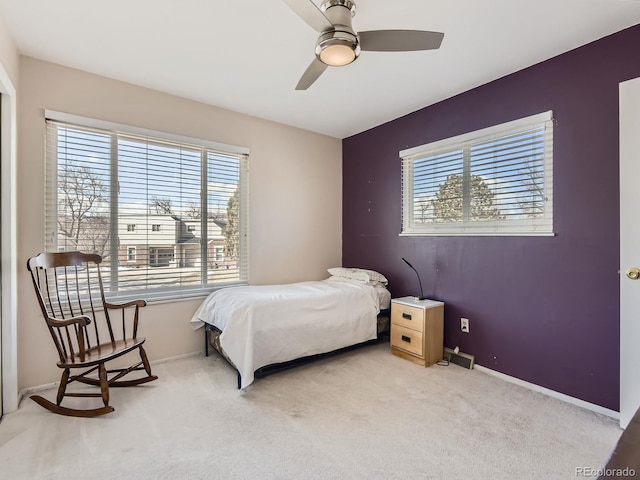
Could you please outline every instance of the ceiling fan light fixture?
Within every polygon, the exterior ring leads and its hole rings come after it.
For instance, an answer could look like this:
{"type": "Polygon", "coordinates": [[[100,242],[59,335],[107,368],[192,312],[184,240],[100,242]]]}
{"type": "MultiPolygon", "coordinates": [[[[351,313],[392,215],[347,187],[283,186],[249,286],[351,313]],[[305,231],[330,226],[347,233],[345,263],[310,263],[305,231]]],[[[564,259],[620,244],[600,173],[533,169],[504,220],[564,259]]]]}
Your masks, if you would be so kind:
{"type": "Polygon", "coordinates": [[[318,59],[327,65],[332,66],[344,66],[353,62],[360,55],[360,48],[357,36],[348,32],[335,31],[322,34],[318,41],[315,52],[318,59]]]}
{"type": "Polygon", "coordinates": [[[356,55],[351,45],[347,45],[342,43],[336,43],[331,45],[327,45],[322,48],[319,55],[320,60],[324,63],[331,66],[343,66],[351,63],[356,59],[356,55]]]}

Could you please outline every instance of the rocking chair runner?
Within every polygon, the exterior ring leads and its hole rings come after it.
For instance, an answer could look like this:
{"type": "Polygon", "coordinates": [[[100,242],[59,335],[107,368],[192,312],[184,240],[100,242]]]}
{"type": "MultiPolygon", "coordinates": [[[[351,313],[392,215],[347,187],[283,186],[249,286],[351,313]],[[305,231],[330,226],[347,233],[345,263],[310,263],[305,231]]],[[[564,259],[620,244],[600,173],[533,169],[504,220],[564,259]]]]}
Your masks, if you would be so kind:
{"type": "Polygon", "coordinates": [[[101,256],[76,252],[42,253],[28,260],[27,267],[31,274],[35,290],[41,309],[59,356],[57,366],[63,370],[55,404],[40,396],[34,394],[30,398],[43,407],[57,414],[82,417],[91,417],[113,412],[114,408],[109,405],[109,387],[123,387],[132,386],[156,380],[157,376],[151,374],[150,364],[142,346],[146,339],[137,336],[139,309],[147,304],[144,300],[136,300],[121,304],[110,303],[105,298],[102,278],[100,272],[101,256]],[[101,397],[104,406],[93,409],[79,409],[60,406],[64,397],[101,397]],[[138,349],[141,361],[126,368],[107,370],[105,363],[138,349]],[[100,393],[66,393],[67,385],[74,381],[100,387],[100,393]],[[129,380],[119,380],[126,375],[143,369],[147,376],[129,380]],[[114,310],[121,310],[122,320],[112,323],[110,313],[114,310]],[[92,378],[87,375],[97,371],[99,378],[92,378]],[[82,373],[71,375],[72,370],[83,369],[82,373]],[[101,344],[101,336],[109,340],[101,344]]]}

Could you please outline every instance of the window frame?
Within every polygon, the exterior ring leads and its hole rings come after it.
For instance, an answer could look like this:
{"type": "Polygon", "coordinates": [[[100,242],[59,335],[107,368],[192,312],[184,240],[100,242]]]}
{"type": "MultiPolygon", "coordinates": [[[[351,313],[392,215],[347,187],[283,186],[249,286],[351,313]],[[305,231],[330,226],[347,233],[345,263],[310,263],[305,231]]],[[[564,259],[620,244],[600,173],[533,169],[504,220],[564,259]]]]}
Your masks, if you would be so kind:
{"type": "MultiPolygon", "coordinates": [[[[542,113],[426,144],[403,150],[398,153],[402,163],[402,220],[400,236],[553,236],[553,173],[553,111],[547,111],[542,113]],[[544,127],[544,212],[541,218],[523,219],[448,222],[416,223],[414,219],[413,170],[414,161],[456,150],[470,150],[472,146],[536,128],[544,127]]],[[[469,154],[464,152],[465,161],[463,165],[463,177],[470,178],[471,165],[468,160],[469,154]]]]}
{"type": "MultiPolygon", "coordinates": [[[[238,266],[239,279],[227,282],[207,283],[208,260],[212,259],[208,253],[206,241],[201,249],[200,266],[202,283],[187,286],[146,288],[131,290],[117,290],[119,281],[112,282],[116,289],[107,293],[109,297],[125,301],[142,296],[150,302],[160,302],[206,296],[212,291],[230,286],[244,285],[248,284],[249,272],[249,192],[249,172],[248,159],[250,151],[248,148],[214,142],[206,140],[120,124],[51,110],[45,110],[44,123],[51,121],[66,126],[99,130],[116,138],[118,134],[146,137],[149,142],[155,140],[166,143],[175,143],[202,148],[202,162],[208,161],[209,156],[213,154],[237,156],[239,162],[239,176],[237,185],[239,201],[238,266]]],[[[58,173],[57,158],[49,158],[49,147],[47,147],[45,169],[47,192],[45,200],[49,212],[45,217],[45,244],[47,248],[59,250],[57,239],[57,209],[58,173]]],[[[127,258],[118,260],[117,255],[111,261],[111,266],[125,265],[129,262],[127,250],[127,258]]],[[[118,238],[118,222],[114,223],[112,218],[110,229],[111,234],[118,238]]],[[[207,212],[206,194],[201,196],[201,210],[207,212]]],[[[209,221],[205,215],[201,215],[201,226],[205,228],[209,221]]],[[[203,177],[202,188],[206,189],[209,180],[203,177]]],[[[202,173],[207,172],[206,168],[202,166],[202,173]]],[[[111,203],[119,201],[112,199],[111,203]]]]}

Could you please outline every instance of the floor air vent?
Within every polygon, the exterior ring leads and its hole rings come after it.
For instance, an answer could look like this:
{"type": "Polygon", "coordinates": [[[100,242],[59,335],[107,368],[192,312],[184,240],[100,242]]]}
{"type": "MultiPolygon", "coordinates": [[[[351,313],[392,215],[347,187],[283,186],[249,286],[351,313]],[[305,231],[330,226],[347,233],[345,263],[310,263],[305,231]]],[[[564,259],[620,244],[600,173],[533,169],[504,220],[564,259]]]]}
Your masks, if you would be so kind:
{"type": "Polygon", "coordinates": [[[473,369],[475,361],[475,356],[461,352],[455,353],[454,350],[444,347],[444,358],[447,359],[451,363],[458,365],[467,369],[473,369]]]}

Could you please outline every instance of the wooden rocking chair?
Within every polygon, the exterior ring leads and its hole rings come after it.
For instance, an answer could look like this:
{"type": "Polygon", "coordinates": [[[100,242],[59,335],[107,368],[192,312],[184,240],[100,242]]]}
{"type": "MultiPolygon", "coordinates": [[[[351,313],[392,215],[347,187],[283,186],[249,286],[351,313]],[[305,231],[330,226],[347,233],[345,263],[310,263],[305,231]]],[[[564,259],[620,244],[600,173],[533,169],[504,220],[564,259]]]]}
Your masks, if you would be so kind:
{"type": "Polygon", "coordinates": [[[35,290],[41,309],[59,356],[57,366],[63,370],[55,404],[40,396],[34,394],[30,398],[43,407],[57,414],[81,417],[92,417],[112,412],[114,408],[109,405],[109,387],[128,387],[156,380],[157,376],[152,375],[148,359],[142,346],[146,339],[137,336],[139,309],[147,304],[144,300],[136,300],[121,304],[106,302],[100,269],[101,255],[76,252],[56,253],[42,253],[28,260],[27,267],[31,274],[35,290]],[[64,397],[101,397],[104,406],[93,409],[79,409],[60,406],[64,397]],[[126,368],[107,370],[105,363],[138,349],[141,361],[126,368]],[[100,393],[66,393],[67,385],[74,381],[100,387],[100,393]],[[120,322],[111,323],[110,312],[114,310],[120,310],[122,317],[121,328],[116,328],[120,322]],[[146,376],[129,380],[121,380],[126,374],[144,369],[146,376]],[[71,375],[72,370],[83,369],[82,373],[71,375]],[[87,376],[97,371],[98,376],[94,378],[87,376]],[[101,344],[101,336],[108,340],[101,344]]]}

